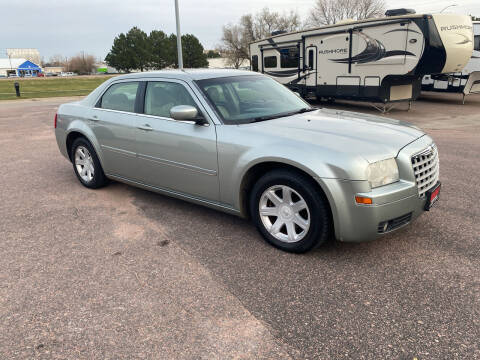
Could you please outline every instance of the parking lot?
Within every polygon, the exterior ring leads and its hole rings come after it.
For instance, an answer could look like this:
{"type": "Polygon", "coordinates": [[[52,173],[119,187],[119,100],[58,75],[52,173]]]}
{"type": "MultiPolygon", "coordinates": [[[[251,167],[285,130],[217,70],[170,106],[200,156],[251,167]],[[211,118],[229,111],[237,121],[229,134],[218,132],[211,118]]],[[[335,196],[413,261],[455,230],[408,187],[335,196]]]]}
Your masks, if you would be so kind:
{"type": "MultiPolygon", "coordinates": [[[[183,359],[261,359],[471,359],[480,358],[480,208],[479,200],[480,155],[480,96],[472,96],[461,106],[461,95],[427,94],[414,104],[411,111],[396,109],[386,116],[409,121],[429,132],[439,147],[442,188],[441,200],[434,209],[406,228],[373,242],[358,244],[333,242],[305,255],[286,254],[268,245],[247,221],[202,207],[117,183],[99,190],[88,190],[80,185],[69,162],[59,154],[53,131],[53,119],[58,105],[73,98],[9,101],[0,103],[0,326],[0,359],[130,359],[134,358],[183,359]]],[[[379,114],[375,109],[365,105],[332,104],[327,106],[379,114]]]]}

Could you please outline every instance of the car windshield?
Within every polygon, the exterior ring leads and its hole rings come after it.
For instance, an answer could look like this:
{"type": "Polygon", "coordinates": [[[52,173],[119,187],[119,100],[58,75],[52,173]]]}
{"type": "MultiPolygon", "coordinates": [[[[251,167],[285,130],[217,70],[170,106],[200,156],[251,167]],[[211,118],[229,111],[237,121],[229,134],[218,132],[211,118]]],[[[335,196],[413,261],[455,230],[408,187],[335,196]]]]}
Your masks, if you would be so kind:
{"type": "Polygon", "coordinates": [[[196,81],[200,88],[213,105],[225,124],[240,124],[273,119],[298,113],[316,110],[298,96],[284,86],[274,80],[264,76],[252,75],[215,78],[196,81]]]}

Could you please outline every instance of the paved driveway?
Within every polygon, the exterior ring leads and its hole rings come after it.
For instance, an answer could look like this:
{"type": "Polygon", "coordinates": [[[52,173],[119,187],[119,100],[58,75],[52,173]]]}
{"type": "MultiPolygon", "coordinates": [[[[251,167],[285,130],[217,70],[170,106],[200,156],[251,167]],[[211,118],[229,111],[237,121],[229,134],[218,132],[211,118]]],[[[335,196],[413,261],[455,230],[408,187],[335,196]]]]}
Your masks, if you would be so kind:
{"type": "MultiPolygon", "coordinates": [[[[394,111],[389,116],[409,120],[427,130],[438,143],[441,161],[442,198],[437,207],[417,220],[413,225],[381,240],[362,244],[332,243],[306,255],[286,254],[266,245],[248,222],[229,215],[117,183],[96,191],[83,188],[76,179],[70,164],[59,153],[54,139],[52,125],[56,107],[67,99],[0,102],[0,359],[52,358],[85,359],[157,358],[162,359],[288,358],[301,359],[467,359],[480,358],[480,211],[479,198],[480,160],[480,97],[471,97],[463,107],[458,96],[436,94],[416,103],[410,112],[394,111]]],[[[366,107],[353,107],[362,111],[374,111],[366,107]]]]}

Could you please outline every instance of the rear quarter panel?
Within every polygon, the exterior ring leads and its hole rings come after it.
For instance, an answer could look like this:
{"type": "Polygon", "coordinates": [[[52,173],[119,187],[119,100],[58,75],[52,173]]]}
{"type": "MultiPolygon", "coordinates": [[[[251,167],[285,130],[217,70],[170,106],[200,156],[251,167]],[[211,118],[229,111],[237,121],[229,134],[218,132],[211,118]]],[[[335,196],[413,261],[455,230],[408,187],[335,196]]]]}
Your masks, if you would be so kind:
{"type": "Polygon", "coordinates": [[[83,102],[77,102],[60,105],[57,115],[57,127],[55,132],[58,146],[62,154],[68,158],[69,149],[67,149],[66,143],[68,135],[74,132],[78,132],[88,139],[93,146],[100,160],[101,164],[103,164],[103,158],[100,146],[96,138],[89,125],[90,107],[83,104],[83,102]]]}

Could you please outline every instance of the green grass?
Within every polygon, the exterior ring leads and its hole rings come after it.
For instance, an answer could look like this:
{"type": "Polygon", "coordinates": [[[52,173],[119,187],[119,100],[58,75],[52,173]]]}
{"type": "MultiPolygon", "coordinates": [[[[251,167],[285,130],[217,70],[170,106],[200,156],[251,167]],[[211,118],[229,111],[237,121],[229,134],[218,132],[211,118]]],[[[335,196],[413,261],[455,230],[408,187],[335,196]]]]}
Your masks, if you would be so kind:
{"type": "Polygon", "coordinates": [[[69,78],[59,77],[24,79],[20,78],[12,79],[0,79],[0,100],[26,99],[35,98],[57,97],[66,96],[79,96],[88,94],[102,83],[112,76],[78,76],[69,78]],[[20,85],[20,98],[16,97],[14,84],[17,80],[20,85]]]}

